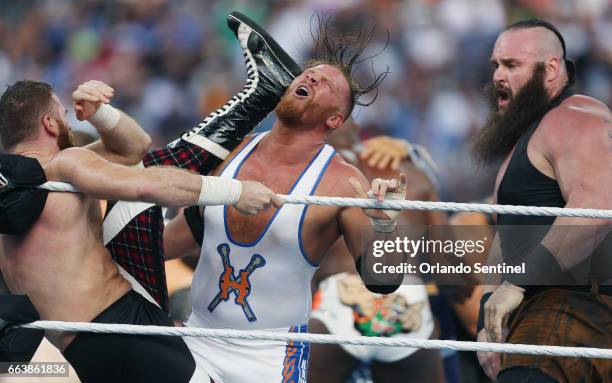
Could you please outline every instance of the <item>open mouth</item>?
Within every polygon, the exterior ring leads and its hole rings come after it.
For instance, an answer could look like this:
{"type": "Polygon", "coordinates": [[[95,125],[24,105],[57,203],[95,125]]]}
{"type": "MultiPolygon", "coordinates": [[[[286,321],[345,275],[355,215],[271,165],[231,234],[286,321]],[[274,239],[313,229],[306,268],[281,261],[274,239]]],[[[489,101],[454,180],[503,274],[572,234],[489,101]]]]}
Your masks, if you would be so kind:
{"type": "Polygon", "coordinates": [[[498,105],[504,105],[508,103],[510,101],[511,97],[510,91],[509,89],[501,88],[496,89],[498,100],[498,105]]]}
{"type": "Polygon", "coordinates": [[[302,97],[308,97],[310,94],[309,88],[304,85],[300,85],[296,88],[295,93],[296,95],[302,97]]]}

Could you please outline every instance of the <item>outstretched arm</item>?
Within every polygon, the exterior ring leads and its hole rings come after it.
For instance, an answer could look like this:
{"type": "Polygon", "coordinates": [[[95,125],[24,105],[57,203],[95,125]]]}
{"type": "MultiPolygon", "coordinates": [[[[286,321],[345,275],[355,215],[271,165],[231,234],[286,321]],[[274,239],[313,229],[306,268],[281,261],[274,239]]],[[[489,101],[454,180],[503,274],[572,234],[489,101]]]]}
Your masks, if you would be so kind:
{"type": "MultiPolygon", "coordinates": [[[[164,251],[165,259],[169,260],[186,256],[196,254],[200,251],[202,243],[202,238],[204,229],[203,224],[203,209],[192,206],[187,208],[180,214],[165,225],[164,234],[164,251]]],[[[234,156],[230,155],[221,163],[215,168],[211,174],[218,175],[231,159],[234,156]]],[[[238,145],[234,152],[239,151],[248,140],[248,139],[238,145]]]]}
{"type": "Polygon", "coordinates": [[[61,152],[44,167],[48,180],[69,182],[82,192],[92,197],[100,199],[148,202],[163,206],[215,205],[234,204],[241,212],[253,214],[268,207],[273,203],[277,206],[283,205],[277,196],[269,189],[257,182],[228,180],[217,177],[204,177],[176,168],[155,167],[142,169],[128,167],[112,163],[93,152],[82,148],[71,148],[61,152]]]}
{"type": "Polygon", "coordinates": [[[136,121],[123,112],[110,106],[110,101],[114,94],[114,89],[100,81],[92,80],[78,86],[72,96],[77,119],[82,120],[88,120],[97,130],[102,139],[91,144],[86,147],[108,160],[114,162],[126,165],[134,165],[141,161],[151,143],[151,138],[136,121]]]}

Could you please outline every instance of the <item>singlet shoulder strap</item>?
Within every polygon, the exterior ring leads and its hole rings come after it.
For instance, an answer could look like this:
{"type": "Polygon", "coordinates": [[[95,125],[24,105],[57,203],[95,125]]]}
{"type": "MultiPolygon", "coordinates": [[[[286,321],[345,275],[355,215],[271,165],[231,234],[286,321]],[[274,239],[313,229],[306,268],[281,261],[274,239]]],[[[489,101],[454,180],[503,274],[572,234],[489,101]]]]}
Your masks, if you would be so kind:
{"type": "Polygon", "coordinates": [[[235,157],[231,159],[225,168],[221,173],[220,176],[233,178],[235,175],[238,169],[244,161],[249,155],[256,146],[269,132],[263,132],[254,136],[238,153],[235,157]]]}
{"type": "Polygon", "coordinates": [[[537,127],[546,114],[552,110],[553,109],[557,107],[565,100],[575,94],[574,93],[574,92],[571,88],[567,87],[569,88],[564,89],[559,95],[552,100],[550,104],[545,113],[543,113],[541,118],[538,120],[538,124],[535,126],[537,127]]]}
{"type": "Polygon", "coordinates": [[[551,101],[548,107],[542,115],[532,123],[526,132],[521,136],[517,145],[517,149],[522,148],[526,148],[530,138],[540,124],[542,120],[548,112],[557,107],[566,99],[574,95],[574,91],[568,87],[561,92],[558,96],[551,101]]]}

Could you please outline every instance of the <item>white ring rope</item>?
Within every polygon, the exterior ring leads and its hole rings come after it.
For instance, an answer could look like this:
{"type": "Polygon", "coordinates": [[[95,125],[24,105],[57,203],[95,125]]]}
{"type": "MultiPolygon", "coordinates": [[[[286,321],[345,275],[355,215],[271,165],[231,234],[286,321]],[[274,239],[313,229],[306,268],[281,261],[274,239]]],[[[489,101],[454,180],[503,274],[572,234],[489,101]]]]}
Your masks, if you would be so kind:
{"type": "MultiPolygon", "coordinates": [[[[579,208],[540,207],[530,206],[502,205],[467,203],[421,201],[406,200],[402,201],[391,201],[379,202],[375,200],[356,198],[307,196],[297,196],[279,195],[287,204],[308,204],[347,207],[373,208],[380,209],[409,210],[438,211],[461,212],[473,212],[522,215],[573,217],[607,219],[612,219],[612,210],[606,210],[579,208]]],[[[38,187],[48,190],[54,191],[79,192],[76,188],[70,184],[59,182],[48,182],[38,187]]]]}
{"type": "MultiPolygon", "coordinates": [[[[171,327],[113,324],[105,324],[81,322],[38,321],[18,327],[62,331],[80,331],[104,333],[180,336],[278,341],[287,342],[291,341],[328,344],[343,344],[367,346],[405,347],[431,349],[450,349],[460,351],[481,351],[519,354],[612,359],[612,349],[495,343],[419,339],[398,337],[394,338],[354,336],[342,336],[301,333],[277,333],[265,331],[249,331],[225,329],[211,329],[184,327],[171,327]]],[[[612,219],[612,210],[522,206],[443,202],[413,201],[409,200],[379,202],[375,200],[354,198],[279,195],[285,202],[291,204],[309,204],[333,206],[371,208],[381,209],[468,212],[529,215],[612,219]]],[[[64,192],[79,192],[76,188],[68,183],[56,182],[48,182],[38,187],[46,190],[64,192]]]]}
{"type": "Polygon", "coordinates": [[[612,349],[517,344],[418,339],[403,337],[390,338],[386,337],[340,336],[321,334],[299,333],[284,333],[264,331],[250,331],[226,329],[214,329],[183,327],[173,327],[77,322],[47,321],[38,321],[33,323],[17,326],[23,328],[29,328],[62,331],[151,335],[202,337],[228,339],[261,340],[287,342],[291,341],[326,344],[343,344],[365,346],[405,347],[431,349],[450,349],[460,351],[482,351],[534,355],[612,359],[612,349]]]}
{"type": "Polygon", "coordinates": [[[333,197],[305,196],[293,196],[281,195],[281,197],[286,203],[293,204],[308,204],[334,206],[384,209],[405,210],[443,211],[462,212],[475,212],[504,214],[571,217],[591,218],[612,219],[612,210],[601,210],[595,209],[573,208],[541,207],[509,205],[502,205],[444,202],[418,201],[411,200],[379,202],[375,200],[368,199],[333,197]]]}
{"type": "Polygon", "coordinates": [[[63,182],[62,182],[49,181],[45,183],[38,186],[38,188],[54,192],[66,192],[79,193],[79,190],[71,184],[63,182]]]}

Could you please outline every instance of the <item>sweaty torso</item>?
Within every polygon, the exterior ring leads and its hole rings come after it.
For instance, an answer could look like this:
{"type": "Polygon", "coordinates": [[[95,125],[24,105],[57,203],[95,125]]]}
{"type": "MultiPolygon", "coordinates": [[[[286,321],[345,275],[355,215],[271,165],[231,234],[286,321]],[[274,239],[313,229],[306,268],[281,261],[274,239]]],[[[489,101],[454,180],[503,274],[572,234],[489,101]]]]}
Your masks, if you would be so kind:
{"type": "MultiPolygon", "coordinates": [[[[40,217],[31,229],[23,236],[3,236],[3,252],[0,252],[0,267],[11,292],[15,294],[27,294],[43,320],[78,321],[90,321],[107,307],[130,289],[128,282],[118,274],[118,270],[104,246],[101,237],[101,217],[99,201],[87,197],[81,194],[65,193],[49,193],[45,207],[40,217]]],[[[46,334],[52,342],[63,350],[75,336],[50,332],[46,334]]],[[[43,164],[49,179],[54,180],[48,175],[54,171],[43,164]]]]}

